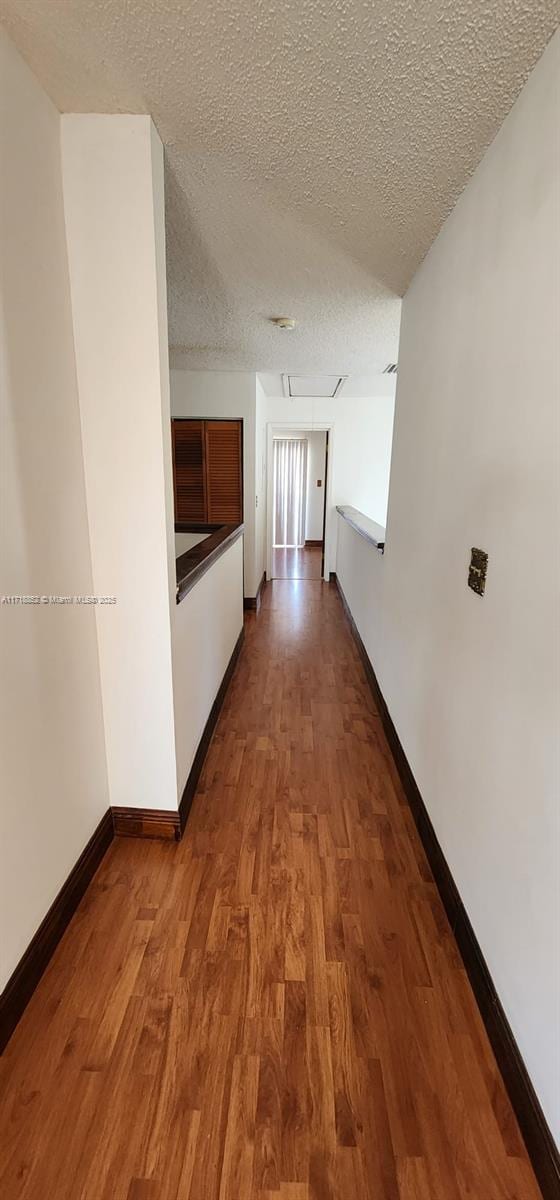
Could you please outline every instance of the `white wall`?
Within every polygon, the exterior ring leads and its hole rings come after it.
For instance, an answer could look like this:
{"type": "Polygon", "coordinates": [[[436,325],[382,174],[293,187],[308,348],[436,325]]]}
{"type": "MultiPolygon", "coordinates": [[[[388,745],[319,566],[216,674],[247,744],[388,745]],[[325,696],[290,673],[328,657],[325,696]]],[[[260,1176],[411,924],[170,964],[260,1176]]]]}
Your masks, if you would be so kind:
{"type": "Polygon", "coordinates": [[[557,1139],[560,1133],[560,1065],[558,1015],[560,1011],[560,847],[559,546],[560,276],[558,258],[560,179],[557,122],[560,34],[556,34],[412,283],[403,305],[393,459],[385,556],[381,558],[341,522],[338,570],[390,711],[547,1118],[557,1139]],[[472,545],[489,552],[488,580],[484,599],[467,588],[467,568],[472,545]]]}
{"type": "Polygon", "coordinates": [[[206,532],[199,533],[185,532],[179,532],[175,534],[175,551],[176,557],[179,557],[187,551],[197,545],[209,536],[206,532]]]}
{"type": "MultiPolygon", "coordinates": [[[[2,176],[0,247],[1,522],[1,594],[91,595],[93,591],[75,367],[61,176],[59,115],[7,38],[0,32],[0,121],[2,176]]],[[[76,605],[0,606],[2,661],[0,853],[0,989],[5,984],[109,804],[94,611],[91,606],[76,605]]]]}
{"type": "Polygon", "coordinates": [[[239,537],[224,553],[175,607],[173,615],[173,668],[175,723],[177,754],[177,793],[180,800],[203,730],[243,624],[243,537],[239,537]]]}
{"type": "Polygon", "coordinates": [[[260,548],[257,547],[256,461],[256,375],[250,372],[216,372],[173,370],[171,374],[171,413],[173,417],[193,417],[223,419],[243,419],[244,533],[244,595],[255,596],[262,573],[260,548]]]}
{"type": "Polygon", "coordinates": [[[325,463],[326,433],[318,431],[307,433],[308,447],[306,512],[306,540],[322,540],[323,534],[324,500],[325,492],[325,463]],[[321,487],[317,486],[317,480],[321,480],[321,487]]]}
{"type": "Polygon", "coordinates": [[[257,375],[255,379],[256,395],[256,421],[255,436],[256,440],[255,461],[256,528],[255,533],[255,578],[257,587],[262,579],[267,563],[267,446],[266,415],[267,397],[257,375]]]}
{"type": "Polygon", "coordinates": [[[342,412],[337,414],[335,452],[333,468],[335,504],[350,504],[384,527],[386,523],[393,431],[394,407],[394,391],[387,395],[364,398],[341,398],[342,412]]]}
{"type": "Polygon", "coordinates": [[[117,595],[117,605],[96,609],[110,796],[112,805],[168,809],[177,806],[172,685],[170,602],[175,603],[175,559],[173,534],[163,206],[163,150],[149,116],[68,115],[62,118],[64,194],[94,587],[98,594],[117,595]]]}

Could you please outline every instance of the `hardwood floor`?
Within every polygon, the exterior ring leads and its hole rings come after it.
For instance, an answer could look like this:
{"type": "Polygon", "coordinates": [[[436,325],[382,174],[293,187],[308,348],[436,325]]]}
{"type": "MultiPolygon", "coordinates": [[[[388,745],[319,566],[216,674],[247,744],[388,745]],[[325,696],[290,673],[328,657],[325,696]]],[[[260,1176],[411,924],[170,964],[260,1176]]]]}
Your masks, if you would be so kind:
{"type": "Polygon", "coordinates": [[[0,1062],[1,1112],[0,1192],[4,1200],[384,1200],[535,1200],[539,1193],[467,980],[398,781],[336,590],[319,582],[285,581],[267,585],[260,614],[247,614],[247,639],[224,706],[182,844],[118,839],[113,843],[0,1062]]]}
{"type": "Polygon", "coordinates": [[[307,546],[301,549],[291,548],[273,548],[272,553],[272,579],[321,579],[322,548],[318,546],[307,546]]]}

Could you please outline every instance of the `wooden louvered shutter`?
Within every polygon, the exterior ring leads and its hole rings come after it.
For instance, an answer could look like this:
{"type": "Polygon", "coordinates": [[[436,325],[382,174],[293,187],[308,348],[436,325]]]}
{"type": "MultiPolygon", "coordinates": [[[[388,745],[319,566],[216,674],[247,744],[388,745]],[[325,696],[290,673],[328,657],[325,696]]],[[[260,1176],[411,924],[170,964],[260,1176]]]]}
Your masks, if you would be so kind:
{"type": "Polygon", "coordinates": [[[204,460],[204,422],[189,420],[173,420],[172,427],[175,509],[175,521],[180,522],[205,523],[207,519],[206,514],[206,494],[204,460]]]}
{"type": "Polygon", "coordinates": [[[208,522],[233,524],[242,521],[241,421],[206,421],[205,426],[207,500],[208,522]]]}

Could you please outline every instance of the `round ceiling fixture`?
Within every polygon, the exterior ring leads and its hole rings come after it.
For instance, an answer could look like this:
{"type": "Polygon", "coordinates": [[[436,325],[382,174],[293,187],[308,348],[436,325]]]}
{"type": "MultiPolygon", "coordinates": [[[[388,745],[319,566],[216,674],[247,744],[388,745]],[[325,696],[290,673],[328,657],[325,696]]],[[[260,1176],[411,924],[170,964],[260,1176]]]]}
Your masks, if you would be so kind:
{"type": "Polygon", "coordinates": [[[296,325],[295,319],[285,316],[279,316],[271,318],[271,322],[278,326],[278,327],[282,329],[293,330],[296,325]]]}

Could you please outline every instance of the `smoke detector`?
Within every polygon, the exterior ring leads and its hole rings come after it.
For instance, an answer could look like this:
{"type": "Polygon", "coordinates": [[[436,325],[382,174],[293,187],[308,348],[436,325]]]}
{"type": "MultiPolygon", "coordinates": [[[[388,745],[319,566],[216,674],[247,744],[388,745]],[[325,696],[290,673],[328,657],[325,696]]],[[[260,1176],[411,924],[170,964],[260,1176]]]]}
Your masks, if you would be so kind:
{"type": "Polygon", "coordinates": [[[292,330],[296,327],[296,320],[292,318],[285,316],[279,316],[271,318],[271,322],[281,329],[292,330]]]}

